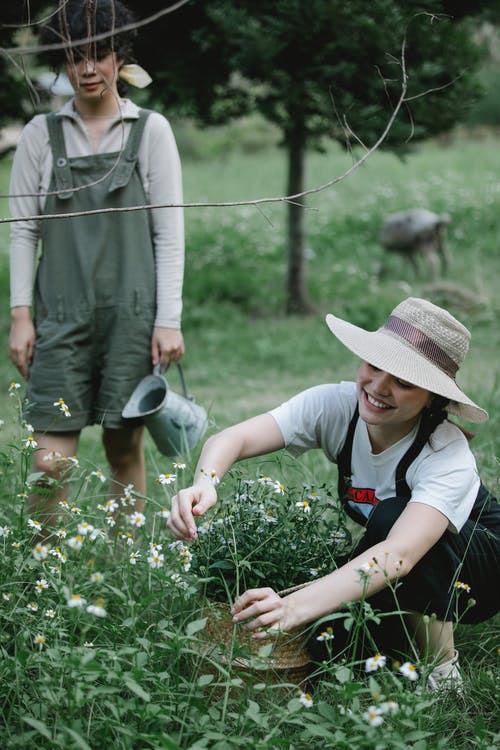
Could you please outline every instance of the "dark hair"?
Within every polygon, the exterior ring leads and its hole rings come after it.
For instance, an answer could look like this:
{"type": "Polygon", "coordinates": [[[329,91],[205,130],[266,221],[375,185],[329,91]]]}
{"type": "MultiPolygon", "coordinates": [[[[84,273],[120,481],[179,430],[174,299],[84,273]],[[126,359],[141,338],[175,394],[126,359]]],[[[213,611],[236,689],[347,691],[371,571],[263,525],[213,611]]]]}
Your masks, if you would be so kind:
{"type": "Polygon", "coordinates": [[[426,439],[430,442],[432,434],[439,425],[446,420],[452,421],[453,424],[460,429],[469,442],[475,435],[449,419],[449,413],[445,410],[450,401],[447,397],[434,394],[431,401],[430,405],[423,410],[421,418],[421,423],[425,431],[426,439]]]}
{"type": "MultiPolygon", "coordinates": [[[[43,26],[40,35],[41,45],[69,42],[75,40],[92,38],[126,26],[134,22],[135,18],[132,12],[118,0],[67,0],[51,19],[51,25],[43,26]]],[[[105,38],[90,42],[91,48],[95,55],[113,50],[119,58],[129,63],[134,61],[132,55],[133,41],[137,33],[134,28],[126,31],[114,33],[105,38]]],[[[79,49],[66,44],[58,49],[48,50],[40,54],[41,59],[53,68],[57,68],[81,54],[79,49]]]]}

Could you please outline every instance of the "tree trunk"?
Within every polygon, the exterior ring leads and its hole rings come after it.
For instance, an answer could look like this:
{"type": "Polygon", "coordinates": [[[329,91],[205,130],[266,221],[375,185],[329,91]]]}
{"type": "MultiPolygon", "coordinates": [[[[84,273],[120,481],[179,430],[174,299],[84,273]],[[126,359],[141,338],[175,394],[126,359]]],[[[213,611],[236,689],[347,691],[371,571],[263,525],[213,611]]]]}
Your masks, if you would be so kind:
{"type": "MultiPolygon", "coordinates": [[[[287,295],[286,310],[288,314],[306,314],[311,312],[311,307],[308,300],[306,264],[304,249],[304,220],[305,210],[300,206],[305,204],[304,199],[299,199],[288,205],[288,262],[286,291],[287,295]]],[[[287,195],[294,195],[303,191],[306,135],[302,127],[298,126],[288,135],[288,174],[287,195]]]]}

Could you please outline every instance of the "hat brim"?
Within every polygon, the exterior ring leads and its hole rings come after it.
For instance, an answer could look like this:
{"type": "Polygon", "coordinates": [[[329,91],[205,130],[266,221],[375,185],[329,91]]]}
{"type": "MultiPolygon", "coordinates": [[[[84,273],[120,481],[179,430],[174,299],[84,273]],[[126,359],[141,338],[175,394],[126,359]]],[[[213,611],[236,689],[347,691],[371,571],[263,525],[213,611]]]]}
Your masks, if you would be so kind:
{"type": "Polygon", "coordinates": [[[325,321],[333,334],[351,351],[363,360],[392,375],[450,400],[447,411],[475,424],[488,420],[488,413],[467,397],[454,380],[420,353],[412,348],[410,344],[392,332],[382,328],[374,332],[369,332],[328,313],[325,321]]]}

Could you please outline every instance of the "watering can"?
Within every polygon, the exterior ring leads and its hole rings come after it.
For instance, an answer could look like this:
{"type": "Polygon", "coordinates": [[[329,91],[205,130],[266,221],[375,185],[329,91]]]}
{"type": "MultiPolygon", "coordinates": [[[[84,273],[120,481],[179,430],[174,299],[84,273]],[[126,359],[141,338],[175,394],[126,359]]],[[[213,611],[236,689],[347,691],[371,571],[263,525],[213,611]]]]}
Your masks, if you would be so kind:
{"type": "Polygon", "coordinates": [[[188,394],[181,365],[176,362],[182,386],[182,395],[172,391],[158,364],[154,367],[153,374],[143,378],[134,390],[122,412],[123,418],[142,418],[158,449],[163,455],[173,456],[187,452],[195,446],[207,429],[207,414],[203,407],[195,403],[194,398],[188,394]]]}

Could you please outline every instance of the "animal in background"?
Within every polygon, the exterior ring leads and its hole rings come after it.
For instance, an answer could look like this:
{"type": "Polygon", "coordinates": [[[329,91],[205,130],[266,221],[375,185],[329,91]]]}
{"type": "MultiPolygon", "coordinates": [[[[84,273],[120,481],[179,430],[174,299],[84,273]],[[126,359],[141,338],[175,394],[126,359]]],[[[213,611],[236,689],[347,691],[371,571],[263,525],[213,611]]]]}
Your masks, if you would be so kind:
{"type": "Polygon", "coordinates": [[[412,264],[416,274],[419,269],[419,259],[423,260],[430,269],[433,281],[438,279],[440,267],[443,274],[447,271],[450,263],[449,251],[447,245],[447,227],[451,218],[446,214],[437,214],[425,209],[415,208],[391,214],[384,222],[380,231],[379,239],[384,248],[390,252],[395,252],[408,259],[412,264]]]}

